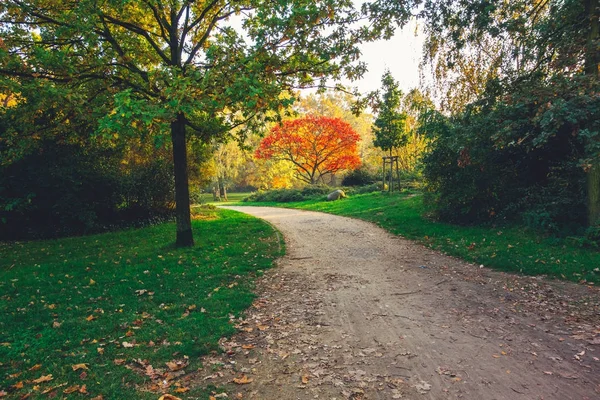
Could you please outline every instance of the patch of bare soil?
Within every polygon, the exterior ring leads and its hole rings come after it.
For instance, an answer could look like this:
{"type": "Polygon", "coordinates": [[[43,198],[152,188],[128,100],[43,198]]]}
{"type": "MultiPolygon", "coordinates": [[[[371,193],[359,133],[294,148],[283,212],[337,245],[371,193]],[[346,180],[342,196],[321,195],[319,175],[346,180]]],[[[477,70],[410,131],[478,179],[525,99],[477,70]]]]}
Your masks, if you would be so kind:
{"type": "Polygon", "coordinates": [[[325,214],[295,210],[257,207],[229,207],[268,220],[285,235],[288,254],[260,280],[257,299],[244,320],[236,321],[241,333],[221,344],[225,353],[206,357],[205,367],[186,379],[187,386],[213,384],[225,388],[214,393],[215,398],[272,399],[582,399],[600,399],[600,310],[598,288],[497,272],[434,252],[422,246],[394,236],[367,222],[325,214]]]}

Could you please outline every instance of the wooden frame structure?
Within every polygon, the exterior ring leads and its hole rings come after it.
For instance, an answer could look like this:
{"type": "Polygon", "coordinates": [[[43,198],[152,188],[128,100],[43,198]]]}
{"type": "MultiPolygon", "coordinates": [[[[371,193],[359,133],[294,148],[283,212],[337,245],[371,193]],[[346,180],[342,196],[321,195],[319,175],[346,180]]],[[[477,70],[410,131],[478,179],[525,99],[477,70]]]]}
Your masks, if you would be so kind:
{"type": "Polygon", "coordinates": [[[388,164],[389,166],[389,170],[388,189],[390,193],[394,191],[394,183],[396,183],[396,190],[400,192],[399,160],[398,162],[399,156],[382,156],[383,163],[382,182],[382,191],[386,191],[385,187],[386,183],[386,175],[388,164]],[[394,168],[395,166],[396,178],[394,180],[394,168]]]}

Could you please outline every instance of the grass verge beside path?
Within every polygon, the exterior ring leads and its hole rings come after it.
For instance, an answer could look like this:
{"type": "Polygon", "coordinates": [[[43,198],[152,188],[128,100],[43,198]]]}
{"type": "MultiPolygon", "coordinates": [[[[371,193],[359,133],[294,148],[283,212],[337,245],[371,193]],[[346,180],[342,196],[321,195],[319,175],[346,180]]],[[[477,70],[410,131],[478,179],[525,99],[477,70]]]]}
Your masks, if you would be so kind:
{"type": "MultiPolygon", "coordinates": [[[[0,397],[19,398],[78,397],[84,392],[89,399],[101,395],[106,399],[156,399],[161,395],[139,389],[157,389],[164,380],[199,367],[198,356],[217,349],[219,338],[236,332],[231,320],[251,305],[253,280],[257,273],[272,266],[273,260],[282,255],[283,249],[272,227],[263,221],[232,211],[203,209],[195,212],[193,226],[197,245],[188,249],[174,249],[175,224],[166,224],[140,229],[84,237],[24,243],[0,243],[0,397]]],[[[185,388],[179,388],[178,397],[208,398],[201,388],[185,393],[185,388]]],[[[176,387],[164,389],[173,393],[176,387]]]]}
{"type": "Polygon", "coordinates": [[[585,283],[600,283],[600,254],[597,250],[578,247],[565,242],[559,244],[556,239],[546,238],[522,227],[466,227],[434,222],[423,217],[425,210],[421,195],[373,193],[355,196],[335,202],[313,201],[293,203],[241,203],[250,205],[289,207],[324,212],[357,218],[373,222],[393,233],[422,243],[432,248],[463,259],[497,269],[533,275],[545,275],[585,283]]]}

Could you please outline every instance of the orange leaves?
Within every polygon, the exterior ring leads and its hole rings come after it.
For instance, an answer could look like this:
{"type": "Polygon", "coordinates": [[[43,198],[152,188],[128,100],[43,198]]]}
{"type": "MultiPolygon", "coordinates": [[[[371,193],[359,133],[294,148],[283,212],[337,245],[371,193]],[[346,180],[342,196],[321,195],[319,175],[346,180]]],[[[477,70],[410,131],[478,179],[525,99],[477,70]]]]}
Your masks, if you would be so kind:
{"type": "Polygon", "coordinates": [[[249,383],[253,382],[253,378],[249,378],[245,375],[243,375],[239,378],[235,378],[234,377],[233,382],[239,385],[249,384],[249,383]]]}
{"type": "Polygon", "coordinates": [[[297,119],[285,121],[280,125],[273,128],[269,134],[261,142],[254,156],[259,159],[267,159],[284,160],[292,162],[296,167],[301,179],[309,183],[316,183],[321,176],[337,172],[343,169],[354,169],[361,165],[357,145],[360,137],[349,124],[338,118],[309,116],[297,119]]]}

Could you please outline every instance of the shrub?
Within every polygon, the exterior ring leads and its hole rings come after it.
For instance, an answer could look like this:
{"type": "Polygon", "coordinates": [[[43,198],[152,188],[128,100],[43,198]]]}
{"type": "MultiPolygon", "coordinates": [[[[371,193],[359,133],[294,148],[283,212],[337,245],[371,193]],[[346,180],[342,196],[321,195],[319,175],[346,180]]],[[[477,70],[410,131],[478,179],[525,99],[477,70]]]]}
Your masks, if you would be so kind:
{"type": "Polygon", "coordinates": [[[381,178],[364,167],[351,171],[343,178],[342,183],[343,186],[363,186],[372,184],[377,182],[381,178]]]}
{"type": "Polygon", "coordinates": [[[292,202],[301,201],[320,198],[332,191],[334,189],[324,186],[310,185],[300,190],[298,189],[279,189],[254,193],[247,197],[244,201],[257,202],[292,202]]]}

